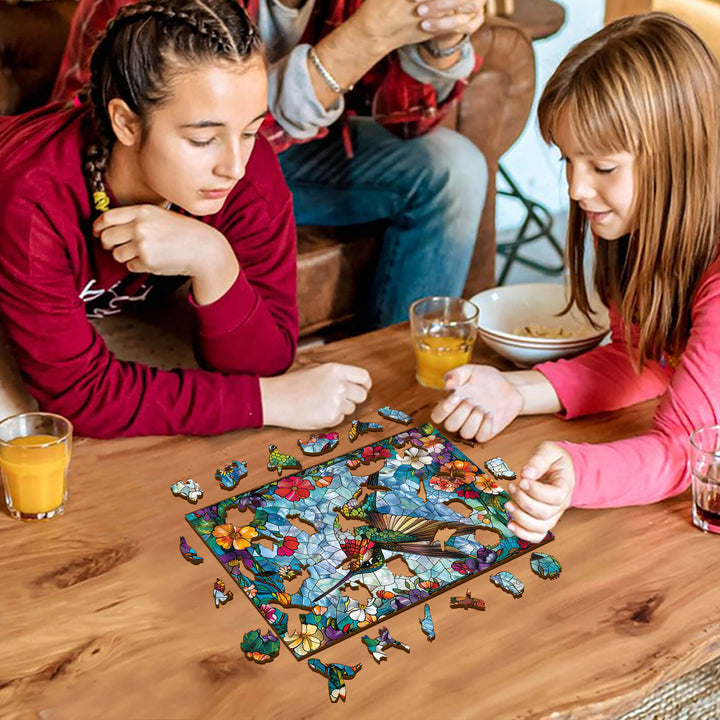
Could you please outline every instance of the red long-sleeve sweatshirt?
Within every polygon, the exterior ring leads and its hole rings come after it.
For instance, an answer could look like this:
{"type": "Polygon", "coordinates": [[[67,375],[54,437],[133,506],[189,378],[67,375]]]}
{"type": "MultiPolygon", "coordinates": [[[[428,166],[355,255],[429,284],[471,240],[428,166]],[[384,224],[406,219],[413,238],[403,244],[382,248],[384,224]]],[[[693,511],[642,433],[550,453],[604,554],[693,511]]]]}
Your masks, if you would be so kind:
{"type": "Polygon", "coordinates": [[[116,359],[88,319],[118,312],[124,303],[146,301],[179,286],[183,279],[129,273],[92,235],[91,201],[82,171],[82,149],[90,139],[87,108],[69,110],[53,105],[24,115],[0,120],[0,316],[26,384],[42,409],[59,413],[72,420],[79,435],[102,437],[162,434],[215,434],[239,428],[262,426],[259,377],[281,373],[291,365],[297,345],[296,240],[291,198],[275,155],[265,140],[259,137],[242,178],[218,214],[199,218],[221,232],[231,244],[240,264],[240,274],[231,288],[217,301],[200,307],[190,299],[195,321],[195,351],[202,369],[162,370],[116,359]]]}

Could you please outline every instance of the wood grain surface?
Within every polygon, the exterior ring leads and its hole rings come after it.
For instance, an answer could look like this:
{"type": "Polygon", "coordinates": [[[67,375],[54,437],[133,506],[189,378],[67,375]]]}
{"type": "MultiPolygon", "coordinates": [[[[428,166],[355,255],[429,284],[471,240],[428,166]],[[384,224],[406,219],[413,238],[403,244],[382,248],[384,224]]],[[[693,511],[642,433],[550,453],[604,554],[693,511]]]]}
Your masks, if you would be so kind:
{"type": "MultiPolygon", "coordinates": [[[[323,662],[362,663],[364,668],[347,685],[347,703],[330,704],[325,679],[294,659],[283,646],[274,662],[261,667],[245,659],[239,647],[245,631],[268,626],[187,526],[183,514],[228,496],[213,478],[215,469],[234,459],[247,460],[250,473],[235,492],[261,485],[277,476],[265,470],[269,442],[290,450],[302,433],[270,429],[238,432],[212,438],[142,438],[108,441],[76,439],[69,480],[70,496],[65,516],[45,523],[25,524],[0,515],[0,718],[80,719],[233,718],[277,719],[410,717],[487,719],[610,718],[638,703],[651,689],[720,655],[719,538],[693,529],[687,495],[652,506],[600,511],[569,510],[556,529],[557,539],[546,548],[564,567],[557,581],[542,580],[530,572],[528,555],[504,565],[526,583],[523,598],[515,599],[491,585],[487,573],[430,600],[437,638],[428,643],[419,626],[422,605],[388,620],[390,635],[412,647],[409,654],[391,650],[381,665],[376,664],[357,635],[317,655],[323,662]],[[170,494],[170,484],[190,476],[201,484],[205,495],[195,507],[170,494]],[[449,598],[468,589],[488,605],[484,613],[450,609],[449,598]],[[222,576],[235,591],[235,600],[216,610],[211,596],[214,578],[222,576]],[[207,559],[196,567],[185,561],[177,548],[181,534],[207,559]]],[[[408,328],[398,326],[303,353],[300,364],[329,359],[367,366],[375,386],[357,416],[377,420],[376,409],[387,404],[413,414],[415,423],[425,422],[440,393],[416,385],[408,328]]],[[[522,418],[485,447],[462,448],[477,464],[500,454],[516,472],[541,440],[605,441],[636,434],[649,425],[652,403],[622,412],[566,423],[552,417],[522,418]]],[[[348,450],[346,424],[334,456],[348,450]]],[[[403,426],[386,423],[387,436],[403,426]]]]}

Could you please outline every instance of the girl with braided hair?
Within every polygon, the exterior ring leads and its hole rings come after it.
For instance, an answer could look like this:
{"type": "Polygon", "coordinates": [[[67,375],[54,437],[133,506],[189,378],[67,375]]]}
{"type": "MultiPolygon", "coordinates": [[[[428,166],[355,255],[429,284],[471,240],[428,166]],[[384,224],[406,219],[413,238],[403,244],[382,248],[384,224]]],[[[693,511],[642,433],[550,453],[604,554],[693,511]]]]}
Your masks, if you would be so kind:
{"type": "MultiPolygon", "coordinates": [[[[76,107],[53,105],[1,122],[0,127],[0,174],[5,188],[0,200],[0,316],[26,385],[41,408],[68,416],[81,436],[107,437],[150,434],[212,434],[265,424],[314,430],[338,423],[365,399],[371,380],[364,369],[330,363],[282,375],[293,360],[297,342],[296,259],[291,197],[272,149],[257,133],[267,110],[267,68],[256,30],[241,7],[231,0],[152,0],[123,8],[110,23],[93,52],[87,101],[76,107]],[[116,359],[87,318],[99,318],[168,293],[188,281],[196,353],[201,369],[165,371],[116,359]]],[[[0,386],[0,414],[10,392],[0,386]]]]}

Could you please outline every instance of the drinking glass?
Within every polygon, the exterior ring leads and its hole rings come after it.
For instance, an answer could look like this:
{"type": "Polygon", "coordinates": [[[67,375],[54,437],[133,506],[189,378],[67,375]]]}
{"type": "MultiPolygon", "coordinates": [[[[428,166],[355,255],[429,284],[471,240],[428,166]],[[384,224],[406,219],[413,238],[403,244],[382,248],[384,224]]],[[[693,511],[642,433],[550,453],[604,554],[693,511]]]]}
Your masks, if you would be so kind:
{"type": "Polygon", "coordinates": [[[70,460],[73,428],[68,420],[56,414],[41,412],[31,412],[12,416],[0,421],[0,472],[3,481],[6,503],[10,514],[14,519],[31,520],[49,519],[63,514],[67,493],[66,477],[70,460]]]}
{"type": "Polygon", "coordinates": [[[417,369],[416,376],[419,383],[423,386],[444,389],[444,376],[446,372],[469,362],[477,332],[478,308],[471,302],[462,298],[448,297],[428,297],[415,301],[410,308],[411,330],[415,351],[417,369]]]}
{"type": "Polygon", "coordinates": [[[693,522],[695,526],[707,532],[720,533],[720,425],[696,429],[690,436],[690,466],[692,477],[693,509],[693,522]]]}

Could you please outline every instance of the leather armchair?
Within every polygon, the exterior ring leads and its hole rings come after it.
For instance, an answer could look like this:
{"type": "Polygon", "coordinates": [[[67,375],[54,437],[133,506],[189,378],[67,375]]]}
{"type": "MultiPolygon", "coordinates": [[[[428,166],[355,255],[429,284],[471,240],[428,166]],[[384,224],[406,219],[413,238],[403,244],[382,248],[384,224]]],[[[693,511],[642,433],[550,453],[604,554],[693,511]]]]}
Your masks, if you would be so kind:
{"type": "MultiPolygon", "coordinates": [[[[464,134],[479,146],[488,162],[489,178],[485,206],[479,229],[472,263],[465,290],[467,296],[494,285],[496,173],[499,158],[518,137],[525,125],[531,108],[535,83],[535,64],[530,38],[509,20],[490,18],[473,37],[473,44],[483,60],[482,68],[472,80],[462,100],[445,119],[444,124],[464,134]]],[[[301,335],[308,335],[352,319],[370,282],[379,240],[378,227],[358,226],[349,228],[298,227],[298,289],[301,335]]],[[[16,114],[40,105],[47,100],[59,65],[76,4],[74,0],[52,0],[11,4],[0,1],[0,114],[16,114]]]]}

